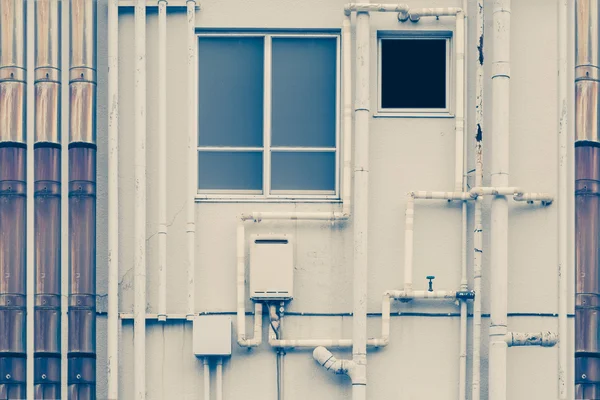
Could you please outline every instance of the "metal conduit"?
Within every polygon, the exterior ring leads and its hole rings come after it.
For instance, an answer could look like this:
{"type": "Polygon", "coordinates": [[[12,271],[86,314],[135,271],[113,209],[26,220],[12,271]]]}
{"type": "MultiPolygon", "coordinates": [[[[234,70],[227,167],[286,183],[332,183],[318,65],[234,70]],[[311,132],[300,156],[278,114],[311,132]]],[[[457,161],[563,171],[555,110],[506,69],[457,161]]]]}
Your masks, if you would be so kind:
{"type": "Polygon", "coordinates": [[[57,0],[37,0],[35,4],[35,72],[34,185],[34,230],[36,237],[34,246],[35,254],[35,289],[34,384],[34,398],[39,399],[57,399],[61,398],[61,258],[61,125],[60,117],[61,99],[61,2],[57,0]]]}
{"type": "Polygon", "coordinates": [[[598,0],[577,0],[575,4],[576,10],[575,101],[575,239],[576,288],[575,319],[575,399],[595,399],[600,397],[600,343],[599,339],[600,283],[599,269],[600,263],[600,134],[598,123],[600,80],[600,41],[599,34],[600,6],[598,0]]]}
{"type": "Polygon", "coordinates": [[[0,53],[0,278],[0,349],[0,399],[20,399],[26,397],[26,130],[26,97],[25,17],[25,2],[21,0],[5,0],[0,2],[0,39],[3,49],[0,53]]]}
{"type": "Polygon", "coordinates": [[[68,382],[70,399],[95,399],[96,392],[96,236],[96,29],[97,2],[93,0],[70,0],[70,76],[69,80],[70,98],[69,143],[69,248],[70,258],[69,299],[68,382]]]}

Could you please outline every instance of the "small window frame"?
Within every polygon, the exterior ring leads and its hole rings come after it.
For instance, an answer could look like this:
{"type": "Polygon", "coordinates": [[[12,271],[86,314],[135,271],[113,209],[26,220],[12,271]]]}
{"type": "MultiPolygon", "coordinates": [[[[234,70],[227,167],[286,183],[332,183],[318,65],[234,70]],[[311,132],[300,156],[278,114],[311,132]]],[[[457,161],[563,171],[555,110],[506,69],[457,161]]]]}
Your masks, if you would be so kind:
{"type": "Polygon", "coordinates": [[[453,32],[446,30],[434,30],[430,31],[377,31],[377,110],[374,117],[394,117],[417,118],[421,117],[428,118],[454,118],[454,103],[455,81],[453,78],[453,63],[454,59],[453,50],[453,32]],[[416,40],[437,40],[444,39],[446,43],[446,108],[382,108],[382,40],[416,40]]]}
{"type": "MultiPolygon", "coordinates": [[[[333,203],[340,202],[340,176],[341,170],[340,165],[342,145],[341,136],[341,38],[339,31],[319,31],[315,32],[267,30],[263,31],[218,31],[196,32],[196,54],[199,54],[200,37],[264,37],[264,75],[263,118],[263,147],[252,147],[234,146],[230,147],[214,146],[201,146],[197,143],[197,161],[201,151],[244,152],[261,152],[263,156],[263,183],[262,190],[226,190],[204,189],[197,188],[196,201],[217,202],[325,202],[333,203]],[[287,146],[283,147],[271,145],[271,110],[272,42],[273,38],[332,38],[336,39],[335,126],[335,147],[315,147],[287,146]],[[335,152],[334,181],[334,190],[330,191],[316,190],[271,190],[271,155],[273,151],[284,152],[335,152]]],[[[199,121],[199,93],[201,89],[196,84],[198,92],[195,97],[196,105],[196,117],[199,121]]],[[[198,59],[196,65],[196,74],[200,73],[198,59]]],[[[202,133],[198,131],[197,136],[202,133]]]]}

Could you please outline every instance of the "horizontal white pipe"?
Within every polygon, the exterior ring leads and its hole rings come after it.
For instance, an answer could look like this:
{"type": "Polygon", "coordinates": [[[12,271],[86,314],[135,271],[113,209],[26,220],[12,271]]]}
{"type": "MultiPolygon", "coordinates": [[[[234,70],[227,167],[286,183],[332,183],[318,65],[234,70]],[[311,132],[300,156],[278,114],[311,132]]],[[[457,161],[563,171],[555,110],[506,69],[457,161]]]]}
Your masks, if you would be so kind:
{"type": "Polygon", "coordinates": [[[505,337],[506,342],[509,347],[516,346],[534,346],[551,347],[555,346],[558,342],[558,337],[555,333],[547,332],[523,333],[525,332],[508,332],[505,337]]]}
{"type": "Polygon", "coordinates": [[[475,187],[468,192],[475,197],[488,195],[497,196],[514,196],[523,193],[521,189],[517,187],[475,187]]]}
{"type": "MultiPolygon", "coordinates": [[[[425,8],[409,9],[409,17],[412,22],[418,22],[421,17],[432,17],[451,16],[455,16],[463,10],[461,8],[450,7],[448,8],[425,8]]],[[[457,36],[457,41],[459,40],[457,36]]]]}
{"type": "Polygon", "coordinates": [[[514,196],[513,199],[516,201],[521,201],[530,202],[539,201],[547,205],[554,201],[554,197],[547,193],[521,193],[514,196]]]}
{"type": "Polygon", "coordinates": [[[348,15],[352,12],[392,12],[407,13],[409,10],[409,6],[405,4],[392,4],[370,3],[349,3],[344,6],[345,15],[348,15]]]}
{"type": "Polygon", "coordinates": [[[400,300],[423,299],[433,299],[456,300],[458,291],[436,290],[432,291],[414,290],[407,292],[403,290],[393,290],[386,292],[391,298],[400,300]]]}
{"type": "Polygon", "coordinates": [[[430,191],[414,191],[409,193],[409,197],[410,196],[415,199],[419,199],[450,200],[457,200],[461,201],[474,200],[473,194],[472,196],[470,192],[464,192],[460,191],[452,192],[430,191]]]}
{"type": "MultiPolygon", "coordinates": [[[[353,339],[277,339],[275,332],[271,325],[269,332],[269,344],[275,348],[313,348],[319,346],[338,348],[351,348],[353,344],[353,339]]],[[[367,340],[367,345],[374,347],[384,347],[389,344],[390,326],[390,291],[386,291],[382,297],[382,325],[380,338],[372,338],[367,340]]]]}
{"type": "Polygon", "coordinates": [[[338,220],[346,220],[350,216],[341,212],[253,212],[249,214],[244,214],[240,216],[241,221],[249,221],[260,222],[263,220],[338,220]]]}

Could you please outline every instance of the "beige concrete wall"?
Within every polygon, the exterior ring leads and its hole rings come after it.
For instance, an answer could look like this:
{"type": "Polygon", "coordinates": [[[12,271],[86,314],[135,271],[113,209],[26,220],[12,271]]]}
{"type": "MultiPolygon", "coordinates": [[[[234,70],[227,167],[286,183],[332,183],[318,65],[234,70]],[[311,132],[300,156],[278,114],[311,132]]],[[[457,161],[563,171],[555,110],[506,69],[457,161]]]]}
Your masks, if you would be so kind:
{"type": "MultiPolygon", "coordinates": [[[[453,190],[454,120],[450,118],[371,118],[368,312],[379,313],[381,292],[402,287],[405,193],[411,190],[453,190]]],[[[557,192],[556,99],[557,91],[556,2],[548,0],[512,1],[511,184],[532,191],[557,192]]],[[[393,304],[390,347],[368,353],[368,399],[457,399],[458,393],[459,309],[451,304],[393,304]],[[398,311],[435,315],[397,315],[398,311]]],[[[246,232],[289,232],[296,236],[295,297],[287,311],[326,314],[322,316],[293,316],[286,318],[286,338],[351,337],[351,317],[338,315],[352,312],[352,223],[335,224],[314,222],[262,223],[246,232]]],[[[557,331],[557,317],[532,315],[557,313],[557,208],[511,204],[509,247],[509,314],[509,330],[531,331],[544,330],[557,331]]],[[[168,20],[168,183],[168,313],[186,312],[186,254],[185,241],[186,172],[186,61],[185,12],[172,12],[168,20]]],[[[196,203],[196,312],[234,312],[236,304],[235,255],[235,216],[247,211],[334,211],[340,204],[206,203],[196,203]]],[[[196,26],[203,28],[341,28],[343,0],[202,0],[196,26]]],[[[134,44],[132,11],[120,11],[120,160],[120,312],[133,311],[133,196],[134,105],[133,88],[134,44]]],[[[192,325],[173,321],[163,325],[153,322],[147,325],[147,399],[197,399],[202,393],[202,365],[192,354],[192,325]]],[[[426,289],[426,275],[436,275],[435,288],[458,289],[460,280],[460,205],[443,202],[417,202],[415,224],[414,287],[426,289]]],[[[157,117],[157,14],[148,12],[148,146],[147,267],[148,313],[156,313],[158,304],[157,224],[158,156],[157,117]]],[[[252,352],[233,343],[234,354],[224,365],[225,399],[276,399],[276,354],[266,343],[252,352]]],[[[516,400],[552,399],[557,397],[557,349],[535,348],[509,348],[508,398],[516,400]]],[[[349,378],[329,375],[312,360],[311,351],[289,351],[286,357],[286,400],[349,398],[351,390],[349,378]]],[[[106,73],[101,64],[99,114],[98,294],[106,294],[106,90],[106,73]]],[[[418,24],[399,24],[394,14],[372,15],[371,37],[372,85],[372,111],[377,107],[376,30],[419,29],[454,29],[453,19],[424,20],[418,24]]],[[[475,103],[475,2],[469,1],[468,124],[469,169],[474,169],[475,103]]],[[[123,324],[120,361],[121,399],[133,398],[133,323],[123,324]]],[[[490,160],[491,110],[491,34],[485,41],[485,160],[490,160]]],[[[106,316],[98,316],[98,360],[99,398],[106,394],[106,316]]],[[[487,330],[489,318],[484,316],[482,338],[482,398],[487,399],[487,330]]],[[[489,313],[489,251],[484,251],[483,282],[483,313],[489,313]]],[[[411,7],[460,6],[459,0],[410,0],[411,7]]],[[[484,249],[489,249],[489,199],[484,201],[484,249]]],[[[379,316],[369,317],[369,337],[379,335],[379,316]]],[[[106,2],[100,3],[100,35],[106,30],[106,2]]],[[[486,2],[486,32],[491,32],[492,0],[486,2]]],[[[471,323],[469,319],[468,385],[471,380],[471,323]]],[[[469,246],[471,250],[473,209],[469,206],[469,246]]],[[[106,42],[99,41],[99,60],[106,51],[106,42]]],[[[472,287],[472,263],[469,259],[469,283],[472,287]]],[[[469,185],[474,186],[474,176],[469,174],[469,185]]],[[[484,182],[489,184],[488,166],[484,182]]]]}

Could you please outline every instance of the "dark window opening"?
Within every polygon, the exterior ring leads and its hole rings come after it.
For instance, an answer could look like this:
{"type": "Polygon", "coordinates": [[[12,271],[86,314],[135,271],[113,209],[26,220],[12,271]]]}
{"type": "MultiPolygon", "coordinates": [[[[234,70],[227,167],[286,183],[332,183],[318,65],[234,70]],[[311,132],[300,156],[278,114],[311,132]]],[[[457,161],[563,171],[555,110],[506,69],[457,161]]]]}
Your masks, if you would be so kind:
{"type": "Polygon", "coordinates": [[[381,108],[386,109],[443,109],[447,107],[446,101],[447,95],[447,39],[381,39],[381,108]]]}

